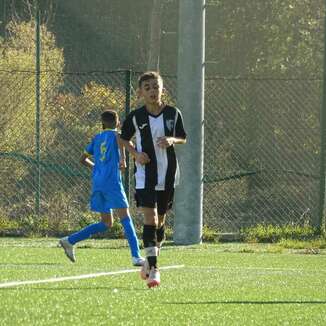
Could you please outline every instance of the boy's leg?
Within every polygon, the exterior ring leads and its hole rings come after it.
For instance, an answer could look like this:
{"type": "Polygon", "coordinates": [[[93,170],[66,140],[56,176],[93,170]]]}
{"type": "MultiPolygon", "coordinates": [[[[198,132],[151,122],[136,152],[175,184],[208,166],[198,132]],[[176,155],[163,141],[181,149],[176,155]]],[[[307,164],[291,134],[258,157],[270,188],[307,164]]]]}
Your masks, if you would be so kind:
{"type": "Polygon", "coordinates": [[[137,207],[141,208],[142,212],[144,216],[143,237],[143,241],[144,247],[146,254],[146,261],[144,265],[141,270],[141,277],[146,280],[149,287],[158,286],[160,283],[160,274],[158,269],[157,258],[157,249],[156,230],[158,221],[157,220],[156,198],[156,194],[155,190],[147,189],[136,189],[136,196],[135,196],[137,207]]]}
{"type": "Polygon", "coordinates": [[[91,197],[90,202],[90,206],[92,211],[101,213],[101,220],[100,222],[89,225],[83,229],[69,236],[68,240],[71,245],[73,245],[79,242],[88,238],[92,235],[98,233],[106,231],[108,227],[112,227],[113,221],[113,217],[111,213],[111,209],[106,206],[106,202],[104,194],[100,192],[94,192],[91,197]]]}
{"type": "Polygon", "coordinates": [[[143,240],[145,252],[146,252],[147,265],[144,266],[148,268],[143,268],[141,272],[141,276],[143,279],[147,279],[147,283],[148,287],[152,287],[160,285],[160,274],[158,268],[157,258],[158,252],[156,235],[157,223],[157,213],[155,208],[142,207],[142,211],[144,215],[143,240]]]}
{"type": "Polygon", "coordinates": [[[158,251],[158,255],[160,254],[160,250],[165,239],[165,220],[166,214],[162,215],[158,215],[158,226],[156,231],[157,243],[158,251]]]}
{"type": "Polygon", "coordinates": [[[142,266],[144,263],[144,259],[141,257],[140,252],[139,244],[135,229],[132,218],[131,219],[130,214],[128,208],[122,208],[120,209],[116,209],[116,212],[124,229],[125,236],[128,242],[131,251],[132,261],[133,265],[138,266],[142,266]]]}
{"type": "Polygon", "coordinates": [[[157,222],[157,217],[156,208],[142,207],[142,211],[144,216],[143,239],[146,256],[148,260],[149,264],[150,267],[154,267],[157,268],[157,248],[156,244],[157,240],[156,236],[157,222]]]}
{"type": "Polygon", "coordinates": [[[112,227],[112,222],[111,223],[107,223],[107,221],[112,221],[112,216],[110,213],[103,213],[101,214],[101,218],[102,220],[100,222],[89,225],[83,229],[75,233],[74,233],[67,237],[65,237],[59,240],[59,243],[64,250],[66,255],[72,262],[76,262],[74,246],[77,242],[84,240],[88,238],[93,234],[106,231],[111,224],[112,227]]]}
{"type": "Polygon", "coordinates": [[[113,224],[113,216],[111,212],[107,213],[100,213],[101,215],[101,222],[102,222],[106,225],[106,229],[111,228],[112,228],[113,224]]]}
{"type": "Polygon", "coordinates": [[[168,189],[170,190],[161,191],[157,191],[157,200],[158,220],[158,224],[156,233],[157,237],[157,239],[158,255],[159,255],[162,244],[164,242],[165,238],[165,226],[166,212],[172,208],[174,192],[174,189],[168,189]]]}
{"type": "Polygon", "coordinates": [[[101,220],[100,222],[91,224],[79,231],[75,233],[68,236],[68,240],[71,245],[75,245],[76,243],[84,240],[89,238],[92,235],[98,233],[104,232],[110,227],[112,227],[112,224],[113,218],[111,213],[101,213],[101,220]]]}

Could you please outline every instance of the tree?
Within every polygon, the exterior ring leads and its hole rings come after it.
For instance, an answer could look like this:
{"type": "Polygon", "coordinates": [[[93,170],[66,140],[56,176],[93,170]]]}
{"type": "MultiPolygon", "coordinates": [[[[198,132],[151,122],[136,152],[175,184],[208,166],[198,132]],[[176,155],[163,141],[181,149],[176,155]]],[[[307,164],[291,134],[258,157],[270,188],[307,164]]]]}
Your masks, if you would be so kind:
{"type": "Polygon", "coordinates": [[[153,0],[152,9],[149,28],[150,34],[148,50],[148,59],[147,70],[154,70],[159,71],[160,52],[161,30],[161,14],[163,3],[161,0],[153,0]]]}

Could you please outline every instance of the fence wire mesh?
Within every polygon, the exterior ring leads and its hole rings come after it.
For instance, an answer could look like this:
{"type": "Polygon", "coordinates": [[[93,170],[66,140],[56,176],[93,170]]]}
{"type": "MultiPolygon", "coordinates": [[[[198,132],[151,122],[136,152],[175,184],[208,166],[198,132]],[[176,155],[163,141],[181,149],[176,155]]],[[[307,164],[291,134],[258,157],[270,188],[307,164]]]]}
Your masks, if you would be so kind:
{"type": "MultiPolygon", "coordinates": [[[[321,82],[317,80],[263,80],[210,78],[206,80],[204,183],[204,224],[224,232],[236,231],[242,227],[264,222],[278,224],[292,223],[297,224],[310,223],[317,226],[317,211],[319,200],[320,140],[319,109],[321,105],[321,82]]],[[[105,107],[114,107],[123,119],[126,113],[126,97],[129,91],[131,107],[138,105],[135,91],[139,74],[133,73],[129,82],[128,72],[121,71],[109,73],[100,72],[67,74],[51,72],[41,73],[40,114],[40,161],[38,165],[35,141],[37,136],[35,102],[35,72],[0,72],[0,88],[2,93],[1,104],[2,110],[0,158],[2,189],[0,207],[2,217],[22,220],[43,217],[42,221],[49,230],[60,232],[66,228],[74,229],[89,216],[88,203],[90,184],[90,172],[79,164],[79,159],[84,147],[101,128],[99,117],[105,107]],[[40,206],[36,208],[37,196],[40,196],[40,206]],[[40,185],[38,181],[38,170],[40,174],[40,185]]],[[[165,100],[175,104],[176,77],[165,77],[165,100]]],[[[133,201],[133,183],[131,179],[130,186],[130,196],[133,214],[137,216],[133,201]]],[[[129,172],[132,176],[132,161],[129,172]]],[[[140,223],[139,215],[136,220],[140,223]]]]}
{"type": "MultiPolygon", "coordinates": [[[[259,223],[319,225],[319,208],[321,196],[321,165],[322,133],[325,128],[319,120],[323,94],[322,71],[325,4],[323,0],[309,1],[274,0],[267,1],[206,0],[206,17],[205,147],[204,151],[204,224],[223,232],[237,231],[242,227],[259,223]]],[[[37,112],[35,58],[35,25],[32,2],[0,1],[3,14],[0,24],[0,230],[9,220],[11,225],[35,225],[56,234],[81,227],[94,216],[89,213],[90,172],[78,163],[84,147],[93,135],[100,130],[99,113],[107,106],[114,107],[123,119],[127,111],[139,105],[136,95],[138,73],[119,69],[146,70],[149,49],[148,40],[150,29],[151,1],[115,0],[103,4],[98,0],[93,3],[85,0],[57,1],[48,0],[40,2],[41,15],[40,120],[37,112]]],[[[176,105],[177,87],[176,73],[178,46],[178,0],[165,0],[162,7],[160,65],[164,77],[165,101],[176,105]]],[[[142,219],[135,210],[133,198],[132,161],[126,179],[132,211],[138,225],[142,219]]],[[[169,225],[174,224],[172,211],[169,225]]]]}
{"type": "Polygon", "coordinates": [[[321,106],[321,82],[317,80],[261,80],[211,79],[206,81],[205,138],[205,176],[204,217],[206,222],[224,230],[236,230],[241,227],[262,223],[284,224],[288,223],[301,224],[308,222],[318,225],[317,213],[319,200],[320,133],[319,110],[321,106]]]}

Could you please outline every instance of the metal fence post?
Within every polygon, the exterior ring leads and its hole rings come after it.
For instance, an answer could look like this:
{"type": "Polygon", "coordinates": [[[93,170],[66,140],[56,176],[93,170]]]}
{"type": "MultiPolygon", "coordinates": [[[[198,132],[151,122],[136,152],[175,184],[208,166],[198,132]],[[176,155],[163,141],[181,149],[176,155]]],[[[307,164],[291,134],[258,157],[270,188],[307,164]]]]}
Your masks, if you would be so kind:
{"type": "Polygon", "coordinates": [[[319,215],[318,226],[320,232],[324,222],[324,216],[325,194],[325,161],[326,147],[325,149],[326,143],[326,11],[324,14],[324,56],[323,79],[323,94],[321,110],[320,115],[320,128],[321,132],[320,165],[320,181],[319,204],[319,209],[318,213],[319,215]]]}
{"type": "MultiPolygon", "coordinates": [[[[131,94],[131,70],[126,70],[125,75],[125,117],[129,114],[130,110],[131,94]]],[[[125,171],[124,178],[125,190],[129,203],[130,201],[130,175],[129,171],[130,167],[129,168],[130,163],[129,154],[126,150],[126,161],[127,167],[125,171]]]]}
{"type": "Polygon", "coordinates": [[[40,160],[40,50],[41,52],[40,45],[41,40],[40,37],[40,18],[39,1],[37,0],[35,2],[35,46],[36,50],[35,55],[35,107],[36,111],[35,118],[35,136],[36,158],[36,182],[35,205],[35,211],[37,216],[40,217],[40,207],[41,185],[40,160]]]}

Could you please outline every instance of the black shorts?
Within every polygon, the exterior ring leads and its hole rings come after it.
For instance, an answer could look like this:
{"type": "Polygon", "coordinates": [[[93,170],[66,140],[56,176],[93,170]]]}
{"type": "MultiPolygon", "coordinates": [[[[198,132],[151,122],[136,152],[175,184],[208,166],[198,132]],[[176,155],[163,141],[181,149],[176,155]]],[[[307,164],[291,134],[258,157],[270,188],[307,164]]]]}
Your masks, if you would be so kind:
{"type": "Polygon", "coordinates": [[[160,215],[164,215],[167,211],[171,209],[173,204],[174,190],[174,189],[160,191],[156,190],[140,189],[136,189],[135,198],[137,207],[142,207],[157,208],[158,214],[160,215]]]}

